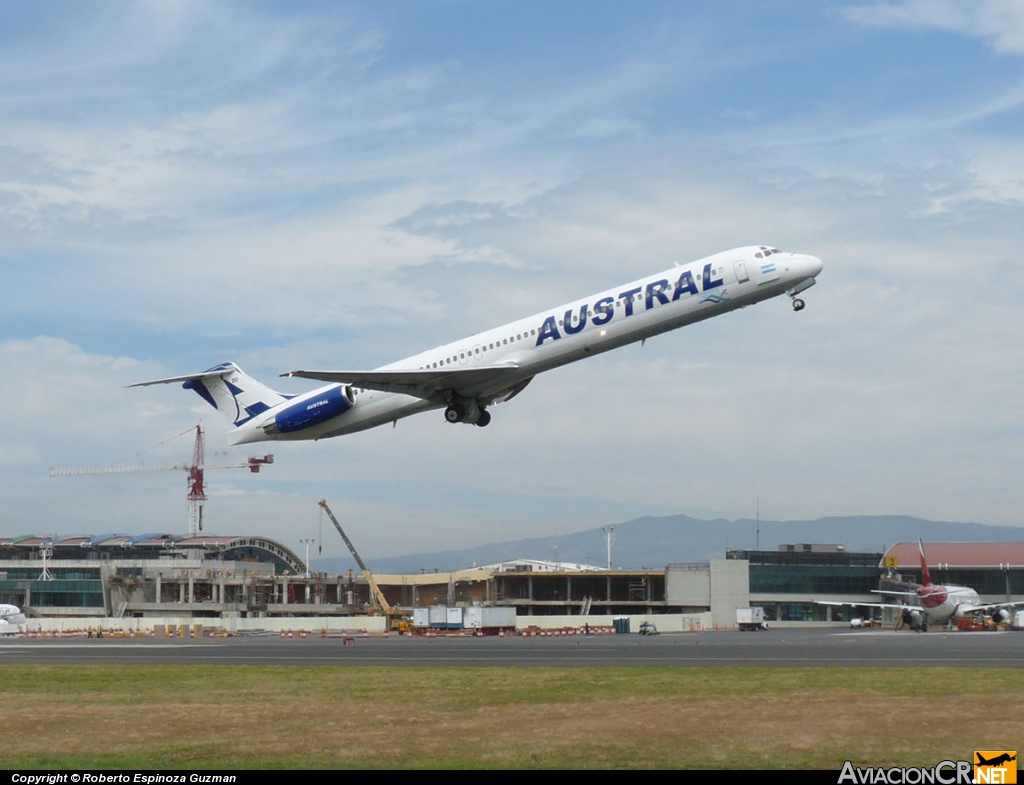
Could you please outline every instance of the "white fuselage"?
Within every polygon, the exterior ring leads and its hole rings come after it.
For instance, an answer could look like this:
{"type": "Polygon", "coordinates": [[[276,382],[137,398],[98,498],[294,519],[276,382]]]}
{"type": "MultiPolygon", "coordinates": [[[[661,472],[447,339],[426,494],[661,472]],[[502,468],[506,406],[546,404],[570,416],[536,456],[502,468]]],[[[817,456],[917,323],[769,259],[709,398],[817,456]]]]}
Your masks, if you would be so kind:
{"type": "Polygon", "coordinates": [[[26,617],[17,606],[6,604],[0,604],[0,634],[10,634],[17,631],[18,625],[26,623],[26,617]]]}
{"type": "Polygon", "coordinates": [[[959,618],[958,609],[963,608],[974,608],[981,605],[980,597],[976,591],[967,587],[952,585],[931,584],[918,589],[917,594],[918,600],[927,618],[929,624],[941,625],[952,619],[959,618]]]}
{"type": "MultiPolygon", "coordinates": [[[[416,355],[382,367],[377,371],[457,370],[507,365],[509,369],[459,393],[464,397],[489,402],[501,401],[503,393],[514,393],[538,373],[789,292],[794,294],[810,287],[823,268],[820,260],[812,256],[782,252],[760,246],[731,250],[651,275],[416,355]]],[[[318,439],[356,432],[447,405],[444,398],[421,398],[410,395],[364,389],[355,384],[353,406],[337,416],[296,433],[267,433],[267,426],[275,414],[272,410],[237,427],[228,438],[235,444],[274,439],[318,439]]],[[[339,384],[332,384],[289,399],[289,405],[316,398],[339,384]]]]}

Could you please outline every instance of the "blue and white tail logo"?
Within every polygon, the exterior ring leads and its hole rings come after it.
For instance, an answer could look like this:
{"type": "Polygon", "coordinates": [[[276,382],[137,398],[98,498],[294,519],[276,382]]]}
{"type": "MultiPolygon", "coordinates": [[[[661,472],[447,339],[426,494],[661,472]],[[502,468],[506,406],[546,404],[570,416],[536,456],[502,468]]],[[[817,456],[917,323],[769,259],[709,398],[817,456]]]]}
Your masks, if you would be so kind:
{"type": "Polygon", "coordinates": [[[278,404],[287,400],[289,396],[282,395],[242,372],[234,363],[227,362],[216,366],[185,381],[182,387],[193,390],[222,414],[230,419],[236,427],[241,425],[278,404]]]}
{"type": "Polygon", "coordinates": [[[275,406],[294,396],[280,394],[245,374],[233,362],[225,362],[200,373],[162,379],[130,385],[134,387],[181,382],[184,388],[193,390],[237,427],[275,406]]]}

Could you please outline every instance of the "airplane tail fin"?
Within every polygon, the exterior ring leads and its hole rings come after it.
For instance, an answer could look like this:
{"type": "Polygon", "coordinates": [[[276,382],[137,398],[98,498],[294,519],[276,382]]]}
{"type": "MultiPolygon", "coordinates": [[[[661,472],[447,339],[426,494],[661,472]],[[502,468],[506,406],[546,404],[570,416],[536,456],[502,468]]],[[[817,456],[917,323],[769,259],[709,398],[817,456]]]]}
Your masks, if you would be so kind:
{"type": "Polygon", "coordinates": [[[922,572],[922,586],[931,586],[930,575],[923,546],[923,542],[921,538],[919,538],[919,549],[922,572]]]}
{"type": "Polygon", "coordinates": [[[200,373],[133,384],[128,386],[137,387],[181,382],[184,389],[191,389],[231,421],[236,428],[256,416],[291,397],[277,392],[242,372],[233,362],[226,362],[200,373]]]}

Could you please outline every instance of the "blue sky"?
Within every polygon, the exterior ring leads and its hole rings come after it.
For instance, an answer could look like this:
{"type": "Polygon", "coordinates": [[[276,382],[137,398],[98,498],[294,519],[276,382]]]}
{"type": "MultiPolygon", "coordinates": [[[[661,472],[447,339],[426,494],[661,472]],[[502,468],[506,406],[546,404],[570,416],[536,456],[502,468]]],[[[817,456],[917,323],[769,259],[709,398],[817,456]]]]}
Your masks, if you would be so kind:
{"type": "Polygon", "coordinates": [[[759,497],[766,518],[893,513],[1024,525],[1024,466],[1023,231],[1024,10],[1013,1],[879,3],[316,3],[97,3],[20,5],[0,34],[0,256],[7,297],[0,312],[0,537],[28,532],[181,531],[185,526],[184,478],[163,474],[49,480],[48,467],[188,457],[187,439],[149,450],[203,418],[212,448],[224,449],[224,426],[200,399],[175,388],[123,389],[132,382],[198,370],[228,359],[289,393],[309,386],[275,376],[296,367],[369,368],[712,252],[759,242],[820,256],[827,267],[799,316],[782,301],[768,303],[542,376],[483,429],[448,426],[436,412],[372,432],[321,443],[273,445],[279,462],[258,477],[210,472],[209,529],[222,533],[258,531],[291,543],[317,525],[316,496],[325,495],[362,533],[363,552],[382,555],[572,531],[643,515],[751,516],[759,497]]]}

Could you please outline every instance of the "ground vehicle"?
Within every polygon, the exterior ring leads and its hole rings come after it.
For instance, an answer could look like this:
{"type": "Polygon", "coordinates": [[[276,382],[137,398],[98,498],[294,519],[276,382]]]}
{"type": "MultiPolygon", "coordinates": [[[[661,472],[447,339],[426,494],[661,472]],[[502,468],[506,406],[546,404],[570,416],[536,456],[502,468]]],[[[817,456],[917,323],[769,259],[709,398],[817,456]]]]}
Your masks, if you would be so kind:
{"type": "Polygon", "coordinates": [[[881,621],[871,618],[867,618],[855,617],[850,620],[850,628],[872,628],[881,626],[881,621]]]}
{"type": "Polygon", "coordinates": [[[639,634],[647,636],[660,634],[659,633],[655,624],[645,621],[640,625],[639,634]]]}
{"type": "Polygon", "coordinates": [[[736,620],[738,629],[742,631],[752,631],[767,630],[768,626],[764,619],[764,612],[763,608],[757,607],[751,608],[736,608],[736,620]]]}

